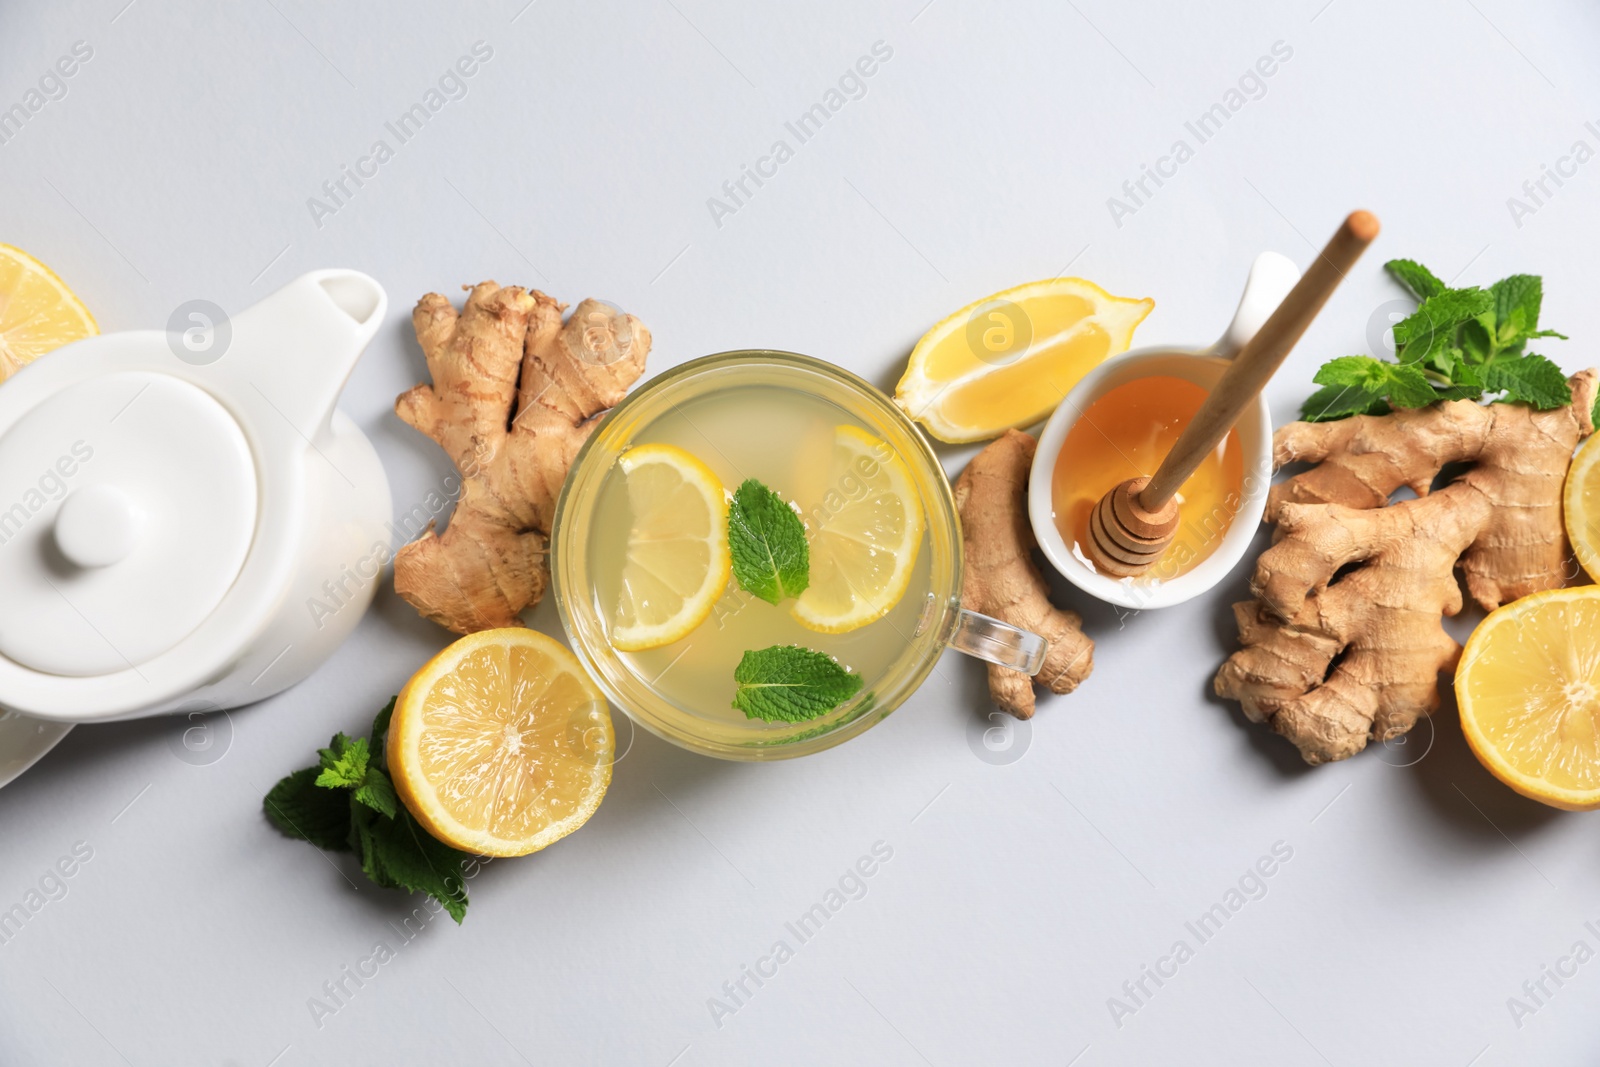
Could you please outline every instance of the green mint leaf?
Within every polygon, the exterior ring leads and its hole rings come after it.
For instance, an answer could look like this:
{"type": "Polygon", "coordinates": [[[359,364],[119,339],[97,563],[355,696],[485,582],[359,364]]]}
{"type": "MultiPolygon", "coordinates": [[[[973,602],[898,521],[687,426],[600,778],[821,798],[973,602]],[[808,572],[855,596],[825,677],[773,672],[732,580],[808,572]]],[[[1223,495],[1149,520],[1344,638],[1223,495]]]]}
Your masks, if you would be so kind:
{"type": "Polygon", "coordinates": [[[385,887],[425,893],[438,901],[458,924],[463,921],[468,901],[461,865],[472,857],[447,846],[431,836],[402,808],[394,818],[385,817],[367,809],[359,809],[354,816],[363,858],[363,869],[372,880],[385,887]]]}
{"type": "Polygon", "coordinates": [[[1420,301],[1439,295],[1446,290],[1446,285],[1422,265],[1412,260],[1402,259],[1394,259],[1385,263],[1385,269],[1420,301]]]}
{"type": "Polygon", "coordinates": [[[1524,402],[1540,410],[1558,408],[1571,403],[1572,395],[1565,376],[1558,366],[1544,356],[1530,354],[1523,357],[1496,361],[1484,368],[1484,384],[1489,391],[1505,391],[1503,402],[1524,402]]]}
{"type": "Polygon", "coordinates": [[[1524,337],[1530,331],[1537,329],[1542,301],[1542,279],[1538,276],[1518,274],[1497,281],[1490,288],[1494,303],[1493,307],[1498,329],[1503,335],[1502,344],[1524,337]]]}
{"type": "MultiPolygon", "coordinates": [[[[1412,408],[1426,406],[1440,397],[1421,368],[1415,365],[1391,363],[1367,356],[1346,356],[1330,360],[1319,369],[1313,380],[1324,388],[1307,400],[1302,408],[1302,417],[1307,421],[1328,421],[1356,414],[1380,414],[1388,410],[1384,397],[1395,407],[1412,408]]],[[[1448,349],[1440,355],[1448,367],[1453,365],[1457,358],[1448,349]]]]}
{"type": "Polygon", "coordinates": [[[386,819],[374,810],[349,799],[348,803],[351,825],[351,837],[350,846],[360,860],[362,871],[370,881],[383,888],[398,889],[398,884],[388,873],[382,858],[382,849],[375,839],[375,826],[386,819]]]}
{"type": "Polygon", "coordinates": [[[748,478],[735,492],[728,513],[729,542],[733,574],[745,590],[772,604],[800,594],[809,584],[809,551],[803,523],[798,515],[779,495],[757,480],[748,478]]]}
{"type": "Polygon", "coordinates": [[[1451,380],[1458,367],[1465,365],[1466,361],[1465,351],[1460,346],[1451,345],[1433,350],[1431,357],[1423,364],[1404,364],[1423,370],[1425,374],[1429,369],[1446,380],[1451,380]]]}
{"type": "Polygon", "coordinates": [[[377,755],[376,762],[381,766],[386,767],[386,745],[387,735],[391,719],[398,697],[391,698],[387,705],[377,714],[374,720],[371,732],[371,748],[377,755]]]}
{"type": "Polygon", "coordinates": [[[1527,330],[1526,312],[1522,307],[1512,308],[1508,318],[1501,320],[1497,319],[1496,334],[1496,342],[1501,345],[1510,345],[1525,337],[1527,330]]]}
{"type": "Polygon", "coordinates": [[[1462,324],[1458,337],[1462,351],[1466,361],[1480,365],[1495,353],[1497,344],[1493,331],[1494,327],[1491,313],[1485,313],[1462,324]]]}
{"type": "Polygon", "coordinates": [[[1314,384],[1330,386],[1349,386],[1379,394],[1388,379],[1388,371],[1393,365],[1369,356],[1354,355],[1335,358],[1324,364],[1313,377],[1314,384]]]}
{"type": "Polygon", "coordinates": [[[1526,339],[1532,339],[1552,337],[1564,340],[1569,339],[1567,335],[1560,333],[1559,331],[1547,329],[1532,330],[1525,335],[1526,339]]]}
{"type": "Polygon", "coordinates": [[[395,817],[400,807],[397,796],[389,779],[384,771],[375,766],[368,766],[362,783],[352,793],[353,800],[391,818],[395,817]]]}
{"type": "Polygon", "coordinates": [[[1386,394],[1391,404],[1398,408],[1418,408],[1427,406],[1439,398],[1433,386],[1421,369],[1414,365],[1385,365],[1389,372],[1386,394]]]}
{"type": "Polygon", "coordinates": [[[1481,368],[1467,363],[1461,363],[1456,366],[1451,376],[1452,384],[1440,386],[1436,385],[1438,399],[1453,400],[1465,399],[1470,400],[1477,400],[1481,398],[1484,390],[1481,368]]]}
{"type": "Polygon", "coordinates": [[[1447,290],[1424,300],[1413,314],[1395,325],[1392,330],[1400,363],[1417,363],[1429,358],[1437,349],[1452,345],[1456,326],[1494,308],[1494,298],[1491,293],[1475,288],[1447,290]]]}
{"type": "Polygon", "coordinates": [[[1366,356],[1337,357],[1322,366],[1313,379],[1316,384],[1357,390],[1372,397],[1387,397],[1396,407],[1421,407],[1433,402],[1437,397],[1429,380],[1420,368],[1414,365],[1397,365],[1366,356]]]}
{"type": "Polygon", "coordinates": [[[1390,406],[1380,397],[1355,386],[1328,385],[1316,392],[1302,404],[1301,417],[1304,421],[1311,422],[1333,421],[1355,415],[1388,413],[1390,406]]]}
{"type": "Polygon", "coordinates": [[[280,780],[265,796],[263,804],[264,813],[271,824],[286,836],[307,841],[325,850],[340,851],[349,850],[351,829],[349,802],[344,795],[316,786],[319,767],[309,767],[293,773],[280,780]]]}
{"type": "Polygon", "coordinates": [[[1591,427],[1600,427],[1600,391],[1597,391],[1596,397],[1591,409],[1591,427]]]}
{"type": "Polygon", "coordinates": [[[862,678],[829,656],[811,649],[790,645],[747,651],[735,670],[736,692],[732,707],[744,712],[748,718],[770,721],[803,722],[826,714],[857,693],[862,687],[862,678]]]}
{"type": "Polygon", "coordinates": [[[321,771],[314,784],[327,788],[353,788],[362,784],[366,774],[369,757],[367,741],[362,738],[351,738],[341,732],[334,736],[328,748],[319,749],[321,771]]]}

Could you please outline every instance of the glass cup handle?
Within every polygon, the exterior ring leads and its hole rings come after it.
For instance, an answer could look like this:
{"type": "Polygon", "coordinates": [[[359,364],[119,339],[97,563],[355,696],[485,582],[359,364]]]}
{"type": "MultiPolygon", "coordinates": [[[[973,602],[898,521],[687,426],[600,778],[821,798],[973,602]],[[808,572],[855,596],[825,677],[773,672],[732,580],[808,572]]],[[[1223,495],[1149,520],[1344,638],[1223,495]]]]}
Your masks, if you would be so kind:
{"type": "Polygon", "coordinates": [[[991,663],[1033,675],[1041,669],[1049,643],[1039,635],[977,612],[961,609],[955,630],[950,639],[949,646],[959,651],[991,663]]]}

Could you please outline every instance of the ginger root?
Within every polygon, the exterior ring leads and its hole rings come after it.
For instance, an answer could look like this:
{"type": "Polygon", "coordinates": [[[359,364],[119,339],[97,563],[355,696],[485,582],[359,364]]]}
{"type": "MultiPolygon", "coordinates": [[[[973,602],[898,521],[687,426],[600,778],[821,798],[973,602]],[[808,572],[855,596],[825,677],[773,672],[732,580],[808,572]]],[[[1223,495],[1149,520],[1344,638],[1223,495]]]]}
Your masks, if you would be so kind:
{"type": "Polygon", "coordinates": [[[1036,543],[1022,502],[1037,441],[1022,431],[1009,430],[974,457],[955,483],[954,494],[963,532],[965,563],[962,603],[965,608],[991,616],[1041,635],[1050,645],[1040,672],[1034,676],[993,664],[988,667],[988,685],[996,706],[1020,719],[1032,718],[1035,710],[1035,682],[1061,695],[1072,691],[1091,673],[1093,642],[1082,632],[1080,615],[1051,605],[1048,586],[1031,556],[1036,543]]]}
{"type": "Polygon", "coordinates": [[[430,530],[398,551],[395,561],[395,590],[424,616],[460,634],[519,624],[519,612],[540,600],[547,583],[546,547],[556,499],[570,464],[602,412],[617,403],[642,373],[652,338],[638,320],[596,300],[584,300],[563,325],[564,305],[542,293],[485,281],[472,288],[460,314],[442,294],[427,293],[414,308],[413,325],[433,382],[402,393],[394,405],[400,418],[441,445],[461,475],[461,494],[443,536],[430,530]]]}
{"type": "Polygon", "coordinates": [[[1518,403],[1482,405],[1463,399],[1385,415],[1286,425],[1274,437],[1275,464],[1308,461],[1317,465],[1273,488],[1265,515],[1278,526],[1276,543],[1260,557],[1250,586],[1255,599],[1234,606],[1243,647],[1222,666],[1214,682],[1218,695],[1239,700],[1247,717],[1289,738],[1311,765],[1350,757],[1368,744],[1404,734],[1439,706],[1438,674],[1454,667],[1462,649],[1444,630],[1441,617],[1458,613],[1463,601],[1454,571],[1459,564],[1471,596],[1484,610],[1563,582],[1567,548],[1561,511],[1563,481],[1577,442],[1591,432],[1597,372],[1589,369],[1571,377],[1572,404],[1543,412],[1518,403]],[[1470,470],[1441,489],[1429,491],[1442,466],[1470,462],[1470,470]],[[1419,498],[1387,504],[1400,486],[1410,487],[1419,498]]]}

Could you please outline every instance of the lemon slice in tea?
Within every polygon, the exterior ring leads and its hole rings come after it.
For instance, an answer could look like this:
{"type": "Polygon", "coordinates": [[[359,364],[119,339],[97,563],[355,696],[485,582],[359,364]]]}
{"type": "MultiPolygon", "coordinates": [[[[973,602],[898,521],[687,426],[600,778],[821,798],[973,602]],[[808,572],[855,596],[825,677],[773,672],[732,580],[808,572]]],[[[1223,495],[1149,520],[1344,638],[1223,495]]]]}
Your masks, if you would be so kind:
{"type": "Polygon", "coordinates": [[[626,651],[645,650],[678,641],[706,619],[725,590],[732,570],[727,537],[727,498],[720,480],[702,461],[680,448],[662,443],[632,447],[620,456],[632,518],[626,544],[619,600],[610,636],[613,646],[626,651]]]}
{"type": "Polygon", "coordinates": [[[856,487],[848,494],[837,491],[809,514],[814,527],[809,530],[810,582],[791,608],[792,616],[803,626],[816,632],[839,633],[857,629],[883,617],[897,604],[908,588],[924,531],[924,514],[905,464],[887,443],[855,426],[836,426],[829,471],[829,485],[856,487]],[[828,500],[836,497],[839,506],[830,508],[828,500]]]}

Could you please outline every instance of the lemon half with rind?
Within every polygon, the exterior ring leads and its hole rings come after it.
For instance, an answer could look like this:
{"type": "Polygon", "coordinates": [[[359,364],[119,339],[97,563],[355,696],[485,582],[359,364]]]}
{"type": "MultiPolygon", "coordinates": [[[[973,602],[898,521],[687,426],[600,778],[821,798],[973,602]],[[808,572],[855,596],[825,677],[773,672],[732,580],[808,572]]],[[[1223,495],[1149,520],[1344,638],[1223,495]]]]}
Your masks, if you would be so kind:
{"type": "Polygon", "coordinates": [[[1046,417],[1086,373],[1108,358],[1128,350],[1135,329],[1155,306],[1153,300],[1119,297],[1082,278],[1064,277],[1016,286],[967,305],[933,326],[915,346],[895,393],[895,403],[942,441],[958,443],[990,439],[1010,428],[1023,428],[1046,417]]]}
{"type": "Polygon", "coordinates": [[[13,246],[0,244],[0,383],[41,355],[74,341],[99,334],[97,324],[88,309],[54,272],[29,254],[13,246]]]}
{"type": "Polygon", "coordinates": [[[627,652],[663,646],[683,638],[707,618],[725,591],[732,570],[727,535],[727,494],[719,479],[702,461],[679,447],[663,444],[645,444],[628,449],[617,461],[625,480],[632,518],[625,550],[619,599],[610,634],[612,646],[627,652]]]}
{"type": "Polygon", "coordinates": [[[1524,796],[1558,808],[1581,811],[1600,808],[1600,585],[1539,592],[1492,611],[1468,639],[1456,672],[1455,687],[1464,734],[1474,754],[1494,776],[1524,796]]]}
{"type": "Polygon", "coordinates": [[[519,627],[482,631],[457,640],[424,665],[403,688],[396,701],[386,744],[387,763],[395,789],[407,809],[430,834],[456,848],[479,855],[516,856],[538,851],[579,828],[597,809],[610,782],[616,740],[605,698],[569,650],[543,633],[519,627]]]}
{"type": "Polygon", "coordinates": [[[882,618],[900,601],[909,586],[924,531],[925,515],[905,464],[887,443],[854,425],[836,426],[829,468],[829,485],[852,488],[849,492],[836,488],[809,512],[810,581],[791,608],[792,617],[803,626],[817,632],[838,633],[854,630],[882,618]]]}

